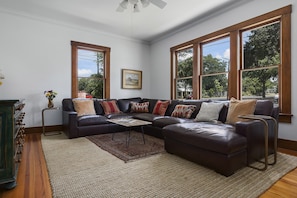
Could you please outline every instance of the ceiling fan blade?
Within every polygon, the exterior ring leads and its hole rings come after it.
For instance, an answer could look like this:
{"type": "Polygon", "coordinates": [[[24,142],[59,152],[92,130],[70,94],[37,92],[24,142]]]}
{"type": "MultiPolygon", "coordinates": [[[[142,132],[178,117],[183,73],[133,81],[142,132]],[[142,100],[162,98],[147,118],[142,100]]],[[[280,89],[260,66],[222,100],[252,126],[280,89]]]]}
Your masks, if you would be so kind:
{"type": "Polygon", "coordinates": [[[149,0],[151,3],[160,8],[163,9],[167,4],[165,1],[161,0],[149,0]]]}

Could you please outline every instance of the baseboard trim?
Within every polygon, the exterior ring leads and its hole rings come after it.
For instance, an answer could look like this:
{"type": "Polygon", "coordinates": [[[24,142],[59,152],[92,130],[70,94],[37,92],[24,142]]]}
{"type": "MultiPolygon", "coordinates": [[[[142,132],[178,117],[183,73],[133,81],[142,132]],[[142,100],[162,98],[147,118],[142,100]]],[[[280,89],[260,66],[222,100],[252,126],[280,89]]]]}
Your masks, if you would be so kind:
{"type": "Polygon", "coordinates": [[[297,151],[297,141],[288,140],[282,139],[278,139],[278,147],[281,148],[292,150],[297,151]]]}
{"type": "MultiPolygon", "coordinates": [[[[35,133],[42,133],[42,127],[27,127],[29,128],[25,128],[25,132],[26,134],[35,133]]],[[[63,126],[61,125],[54,125],[52,126],[46,126],[46,132],[59,131],[63,131],[63,126]]]]}

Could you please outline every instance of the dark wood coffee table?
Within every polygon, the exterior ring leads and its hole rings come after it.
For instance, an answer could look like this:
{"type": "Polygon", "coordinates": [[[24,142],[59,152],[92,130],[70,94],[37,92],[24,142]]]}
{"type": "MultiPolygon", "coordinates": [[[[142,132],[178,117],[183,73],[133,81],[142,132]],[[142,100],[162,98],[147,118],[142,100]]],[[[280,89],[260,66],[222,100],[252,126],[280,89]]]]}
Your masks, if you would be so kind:
{"type": "MultiPolygon", "coordinates": [[[[153,123],[146,121],[140,120],[132,118],[120,118],[118,119],[109,119],[108,121],[112,123],[113,123],[126,127],[128,130],[128,134],[126,140],[126,144],[127,148],[129,146],[130,138],[130,133],[133,128],[137,127],[141,127],[141,129],[144,145],[145,143],[145,142],[143,126],[151,125],[153,123]]],[[[112,135],[112,141],[114,137],[114,132],[112,135]]]]}

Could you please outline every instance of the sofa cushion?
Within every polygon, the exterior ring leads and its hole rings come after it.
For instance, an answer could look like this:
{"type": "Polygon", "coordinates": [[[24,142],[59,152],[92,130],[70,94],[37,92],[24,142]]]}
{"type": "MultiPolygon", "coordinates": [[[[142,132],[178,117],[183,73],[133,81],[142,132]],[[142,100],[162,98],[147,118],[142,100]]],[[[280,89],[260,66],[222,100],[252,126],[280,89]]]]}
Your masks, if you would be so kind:
{"type": "Polygon", "coordinates": [[[89,99],[75,99],[71,100],[73,101],[74,108],[77,113],[77,116],[91,115],[95,115],[96,114],[94,106],[94,104],[93,100],[89,99]]]}
{"type": "Polygon", "coordinates": [[[149,113],[141,113],[133,115],[133,118],[142,120],[150,122],[152,122],[157,119],[165,117],[163,116],[157,115],[149,113]]]}
{"type": "Polygon", "coordinates": [[[104,115],[104,110],[101,104],[102,101],[104,101],[104,99],[94,99],[94,104],[95,110],[97,115],[104,115]]]}
{"type": "Polygon", "coordinates": [[[272,115],[273,107],[273,102],[272,102],[268,100],[257,100],[257,101],[254,114],[257,115],[265,115],[270,116],[272,115]]]}
{"type": "Polygon", "coordinates": [[[105,115],[119,113],[121,112],[118,107],[116,101],[117,100],[111,100],[109,101],[101,101],[100,103],[102,106],[104,110],[105,115]]]}
{"type": "Polygon", "coordinates": [[[63,111],[75,111],[72,100],[72,98],[64,98],[62,101],[62,105],[63,111]]]}
{"type": "Polygon", "coordinates": [[[160,118],[153,120],[152,125],[152,126],[162,128],[169,125],[183,123],[193,122],[193,120],[191,119],[180,118],[167,116],[166,117],[160,118]]]}
{"type": "Polygon", "coordinates": [[[234,124],[239,121],[247,121],[246,119],[242,119],[238,118],[239,115],[243,115],[254,114],[256,104],[257,100],[254,99],[250,100],[238,100],[234,98],[231,98],[230,101],[227,117],[226,123],[230,124],[234,124]]]}
{"type": "Polygon", "coordinates": [[[156,115],[159,115],[164,116],[168,106],[170,103],[170,101],[164,101],[158,100],[160,101],[156,101],[158,102],[156,103],[152,113],[156,115]]]}
{"type": "Polygon", "coordinates": [[[206,122],[195,122],[191,123],[186,123],[169,125],[163,128],[163,132],[165,139],[168,138],[190,145],[219,153],[228,154],[235,153],[244,150],[246,147],[246,138],[234,132],[235,128],[234,126],[226,124],[214,124],[206,122]]]}
{"type": "Polygon", "coordinates": [[[184,100],[180,102],[179,103],[179,104],[190,105],[195,105],[196,107],[195,111],[192,113],[191,118],[194,119],[195,119],[195,118],[197,115],[201,107],[202,102],[207,102],[210,100],[184,100]]]}
{"type": "Polygon", "coordinates": [[[136,102],[131,102],[131,112],[134,113],[148,113],[149,111],[149,102],[138,103],[136,102]]]}
{"type": "Polygon", "coordinates": [[[195,121],[209,121],[218,120],[219,116],[219,114],[224,104],[222,103],[218,103],[208,102],[210,103],[203,102],[201,106],[200,110],[195,119],[195,121]]]}
{"type": "Polygon", "coordinates": [[[171,115],[173,117],[186,118],[190,118],[192,114],[196,108],[196,106],[194,105],[183,105],[180,104],[176,105],[174,110],[171,115]]]}
{"type": "Polygon", "coordinates": [[[110,123],[108,122],[106,117],[101,115],[88,115],[84,116],[78,117],[78,126],[85,126],[94,125],[106,124],[110,123]]]}
{"type": "Polygon", "coordinates": [[[131,104],[131,102],[141,102],[141,98],[139,97],[134,97],[136,98],[131,98],[119,99],[117,100],[117,104],[119,108],[119,110],[125,113],[126,113],[130,112],[131,104]]]}

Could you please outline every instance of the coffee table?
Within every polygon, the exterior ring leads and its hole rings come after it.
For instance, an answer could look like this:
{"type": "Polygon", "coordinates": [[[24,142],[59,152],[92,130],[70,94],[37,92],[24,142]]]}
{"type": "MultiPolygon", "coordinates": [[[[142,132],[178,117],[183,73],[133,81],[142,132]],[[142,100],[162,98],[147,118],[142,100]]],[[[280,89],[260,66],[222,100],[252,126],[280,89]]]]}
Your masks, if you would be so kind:
{"type": "MultiPolygon", "coordinates": [[[[137,127],[141,127],[141,129],[144,145],[145,143],[145,142],[143,126],[151,125],[153,123],[146,121],[140,120],[132,118],[120,118],[118,119],[109,119],[108,121],[112,123],[113,123],[126,127],[128,130],[128,134],[126,140],[126,144],[127,148],[129,146],[130,138],[130,133],[133,128],[137,127]]],[[[112,135],[112,141],[114,138],[114,132],[112,135]]]]}

